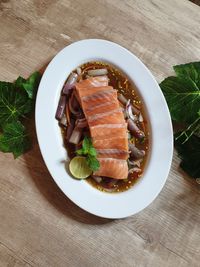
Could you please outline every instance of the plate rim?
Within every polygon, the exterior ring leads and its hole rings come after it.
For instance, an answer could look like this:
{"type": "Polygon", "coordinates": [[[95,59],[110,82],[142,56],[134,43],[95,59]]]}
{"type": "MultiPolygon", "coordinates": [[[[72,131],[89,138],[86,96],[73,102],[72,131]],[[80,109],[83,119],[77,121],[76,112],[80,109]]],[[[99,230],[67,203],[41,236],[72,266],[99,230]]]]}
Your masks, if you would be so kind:
{"type": "MultiPolygon", "coordinates": [[[[148,68],[144,65],[140,59],[136,57],[133,53],[118,44],[106,40],[100,39],[85,39],[71,44],[62,49],[51,61],[48,65],[44,73],[39,86],[36,101],[35,117],[37,137],[41,153],[45,163],[51,175],[55,182],[64,194],[73,202],[78,206],[83,209],[90,213],[100,217],[108,218],[113,219],[120,218],[124,218],[132,215],[137,213],[145,208],[153,202],[153,201],[158,195],[162,189],[167,179],[170,170],[173,154],[173,132],[170,114],[164,97],[161,91],[157,82],[152,74],[148,68]],[[95,211],[95,209],[88,208],[87,203],[82,204],[74,198],[64,189],[54,173],[46,156],[45,147],[42,140],[40,131],[41,123],[40,113],[41,105],[39,100],[41,93],[41,91],[45,84],[48,80],[48,75],[50,75],[53,67],[57,62],[62,61],[63,54],[64,54],[72,48],[79,49],[84,45],[91,45],[100,44],[103,48],[104,44],[107,47],[114,47],[123,53],[125,53],[131,58],[135,60],[148,74],[148,78],[153,82],[155,87],[157,87],[159,93],[158,94],[162,100],[161,100],[165,107],[166,114],[165,114],[168,119],[168,129],[171,134],[171,138],[168,139],[170,147],[168,153],[168,163],[165,167],[165,177],[163,177],[159,187],[150,201],[149,201],[135,211],[130,211],[125,213],[121,213],[117,210],[114,212],[109,213],[109,211],[104,212],[101,210],[95,211]]],[[[109,194],[110,196],[106,198],[116,199],[115,195],[119,196],[122,194],[130,194],[131,189],[122,193],[113,194],[109,194]]],[[[126,73],[126,70],[122,69],[122,71],[126,73]]],[[[60,81],[60,91],[62,83],[60,81]]],[[[140,88],[137,88],[140,94],[140,88]]],[[[93,188],[93,190],[98,191],[97,189],[93,188]]],[[[107,195],[109,193],[102,193],[107,195]]],[[[136,186],[134,184],[133,188],[136,186]]],[[[82,188],[87,188],[83,186],[82,188]]],[[[90,192],[90,190],[86,192],[90,192]]],[[[140,178],[143,179],[144,177],[140,178]]],[[[58,91],[57,94],[58,97],[58,91]]],[[[151,126],[151,120],[150,123],[151,126]]]]}

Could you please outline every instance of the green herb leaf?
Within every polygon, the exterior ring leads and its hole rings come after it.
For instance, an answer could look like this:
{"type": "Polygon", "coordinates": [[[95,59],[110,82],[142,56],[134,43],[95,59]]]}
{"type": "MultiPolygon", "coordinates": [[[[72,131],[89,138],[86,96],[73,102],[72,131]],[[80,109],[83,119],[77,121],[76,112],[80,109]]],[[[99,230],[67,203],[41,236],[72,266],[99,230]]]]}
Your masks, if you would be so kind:
{"type": "Polygon", "coordinates": [[[19,88],[23,88],[27,93],[29,98],[31,99],[35,99],[37,91],[37,89],[39,85],[41,77],[41,74],[39,72],[35,72],[26,80],[23,78],[19,76],[18,78],[15,82],[15,86],[19,88]]]}
{"type": "Polygon", "coordinates": [[[96,157],[97,155],[96,149],[94,147],[90,147],[89,151],[88,152],[89,155],[96,157]]]}
{"type": "Polygon", "coordinates": [[[0,150],[4,152],[12,152],[15,158],[19,156],[29,149],[30,147],[30,142],[27,135],[25,128],[19,121],[14,121],[16,122],[9,123],[5,125],[3,130],[3,134],[0,135],[0,150]]]}
{"type": "Polygon", "coordinates": [[[91,138],[87,137],[84,137],[83,143],[82,144],[82,148],[76,151],[77,154],[80,155],[85,155],[89,154],[95,156],[96,156],[96,151],[94,147],[93,146],[91,138]]]}
{"type": "Polygon", "coordinates": [[[83,145],[82,146],[83,152],[84,154],[88,154],[90,149],[90,147],[94,146],[92,144],[91,138],[87,137],[85,137],[83,141],[83,145]]]}
{"type": "Polygon", "coordinates": [[[200,176],[200,138],[194,135],[192,135],[188,141],[184,143],[184,136],[181,136],[180,138],[180,133],[176,133],[178,134],[175,134],[175,148],[177,149],[179,156],[182,160],[182,161],[180,165],[182,169],[192,177],[195,178],[199,178],[200,176]],[[177,137],[177,136],[179,136],[178,140],[177,137]]]}
{"type": "Polygon", "coordinates": [[[85,137],[82,144],[82,148],[76,151],[76,152],[78,155],[82,155],[86,156],[86,159],[87,163],[91,170],[95,171],[99,169],[100,165],[99,162],[96,157],[97,153],[95,148],[93,146],[91,138],[87,137],[85,137]]]}
{"type": "Polygon", "coordinates": [[[6,124],[17,120],[21,117],[25,117],[23,116],[28,113],[32,110],[33,104],[32,106],[32,102],[28,97],[26,92],[18,88],[15,88],[14,84],[6,82],[0,82],[0,127],[2,127],[6,124]]]}
{"type": "Polygon", "coordinates": [[[77,154],[80,155],[84,155],[82,147],[81,149],[77,150],[76,151],[77,154]]]}
{"type": "Polygon", "coordinates": [[[100,168],[100,164],[98,160],[97,160],[95,156],[88,155],[86,159],[86,161],[88,165],[91,170],[96,171],[100,168]]]}

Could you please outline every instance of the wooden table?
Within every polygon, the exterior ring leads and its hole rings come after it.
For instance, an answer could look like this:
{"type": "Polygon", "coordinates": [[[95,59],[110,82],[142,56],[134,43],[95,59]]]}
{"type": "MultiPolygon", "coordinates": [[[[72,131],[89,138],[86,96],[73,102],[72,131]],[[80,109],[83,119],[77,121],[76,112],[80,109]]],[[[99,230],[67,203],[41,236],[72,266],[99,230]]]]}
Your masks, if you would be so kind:
{"type": "MultiPolygon", "coordinates": [[[[174,156],[171,171],[166,184],[159,196],[148,208],[136,215],[122,220],[109,220],[96,217],[87,213],[76,206],[62,194],[53,181],[42,159],[37,142],[33,125],[32,129],[33,137],[33,149],[23,156],[14,161],[12,154],[0,154],[0,266],[19,267],[25,266],[70,267],[117,266],[155,267],[172,266],[200,266],[200,195],[199,186],[193,181],[185,176],[178,167],[179,161],[175,152],[174,156]]],[[[125,1],[115,0],[96,1],[92,0],[25,0],[1,0],[0,8],[0,80],[13,81],[19,74],[26,77],[32,72],[39,69],[49,62],[58,51],[67,45],[78,40],[88,38],[102,38],[116,42],[126,47],[135,54],[145,63],[155,76],[158,82],[172,73],[172,66],[176,64],[199,60],[200,50],[199,38],[200,34],[200,8],[189,1],[170,0],[166,1],[158,0],[129,0],[125,1]]]]}

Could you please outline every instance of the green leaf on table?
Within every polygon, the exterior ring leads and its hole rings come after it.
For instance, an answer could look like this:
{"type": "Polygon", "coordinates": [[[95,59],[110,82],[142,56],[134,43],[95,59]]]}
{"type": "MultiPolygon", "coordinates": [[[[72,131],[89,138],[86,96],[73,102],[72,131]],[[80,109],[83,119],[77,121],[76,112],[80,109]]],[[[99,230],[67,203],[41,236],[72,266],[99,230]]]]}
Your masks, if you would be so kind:
{"type": "Polygon", "coordinates": [[[25,152],[30,148],[30,142],[24,126],[18,121],[14,121],[16,122],[9,123],[4,126],[2,135],[1,133],[0,136],[0,150],[3,152],[12,152],[15,158],[16,158],[25,152]]]}
{"type": "Polygon", "coordinates": [[[183,144],[188,141],[190,137],[194,134],[198,137],[200,137],[200,115],[198,118],[185,129],[180,132],[179,135],[176,135],[176,139],[177,141],[180,137],[181,138],[182,144],[183,144]]]}
{"type": "Polygon", "coordinates": [[[173,67],[175,72],[178,77],[186,77],[190,79],[199,90],[200,88],[200,62],[192,62],[194,63],[189,63],[185,64],[177,65],[173,67]]]}
{"type": "Polygon", "coordinates": [[[178,153],[178,154],[181,159],[182,160],[180,165],[182,169],[192,177],[195,178],[199,178],[200,176],[200,138],[194,135],[192,135],[188,141],[184,143],[183,144],[184,139],[183,138],[185,137],[179,137],[177,140],[177,138],[178,134],[180,136],[180,133],[178,133],[176,134],[175,135],[175,148],[177,149],[178,153]]]}
{"type": "Polygon", "coordinates": [[[34,106],[35,98],[37,90],[41,77],[40,72],[34,72],[27,80],[19,76],[18,79],[13,83],[0,81],[0,132],[1,130],[0,139],[0,150],[4,152],[12,152],[15,158],[19,156],[26,151],[30,147],[30,143],[27,134],[23,125],[20,120],[26,117],[32,110],[34,106]]]}
{"type": "Polygon", "coordinates": [[[27,93],[29,98],[31,99],[35,99],[37,91],[41,78],[41,74],[38,72],[34,72],[27,80],[23,78],[20,75],[18,78],[15,82],[15,85],[16,87],[24,89],[27,93]]]}
{"type": "Polygon", "coordinates": [[[159,84],[161,88],[167,101],[173,122],[176,122],[182,125],[182,131],[175,134],[175,146],[182,161],[180,165],[184,171],[188,173],[192,177],[196,178],[200,177],[200,62],[193,62],[187,64],[177,65],[173,67],[177,77],[173,76],[167,78],[159,84]]]}
{"type": "Polygon", "coordinates": [[[15,87],[20,88],[24,87],[23,86],[23,83],[26,83],[26,79],[25,79],[22,77],[20,75],[14,83],[15,87]]]}
{"type": "Polygon", "coordinates": [[[14,84],[7,82],[1,82],[0,80],[0,127],[2,128],[5,124],[18,120],[18,119],[31,111],[33,106],[31,101],[28,97],[26,92],[18,88],[15,88],[14,84]]]}
{"type": "Polygon", "coordinates": [[[167,102],[171,114],[172,120],[182,123],[188,123],[188,124],[192,123],[197,119],[198,113],[200,109],[200,88],[198,88],[196,83],[190,78],[186,77],[188,76],[183,76],[175,77],[172,76],[167,78],[159,84],[163,92],[167,102]]]}

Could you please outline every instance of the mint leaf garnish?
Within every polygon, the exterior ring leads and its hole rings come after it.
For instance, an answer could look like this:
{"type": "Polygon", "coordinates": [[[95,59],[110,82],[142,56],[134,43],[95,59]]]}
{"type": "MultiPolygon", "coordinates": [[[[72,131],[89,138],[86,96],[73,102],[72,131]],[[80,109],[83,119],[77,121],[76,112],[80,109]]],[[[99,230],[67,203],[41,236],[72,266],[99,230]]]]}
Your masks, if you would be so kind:
{"type": "Polygon", "coordinates": [[[100,167],[99,161],[98,161],[96,157],[97,155],[96,149],[93,146],[91,138],[87,137],[85,137],[82,144],[82,148],[76,151],[77,154],[80,155],[86,156],[86,161],[91,170],[95,171],[99,169],[100,167]]]}

